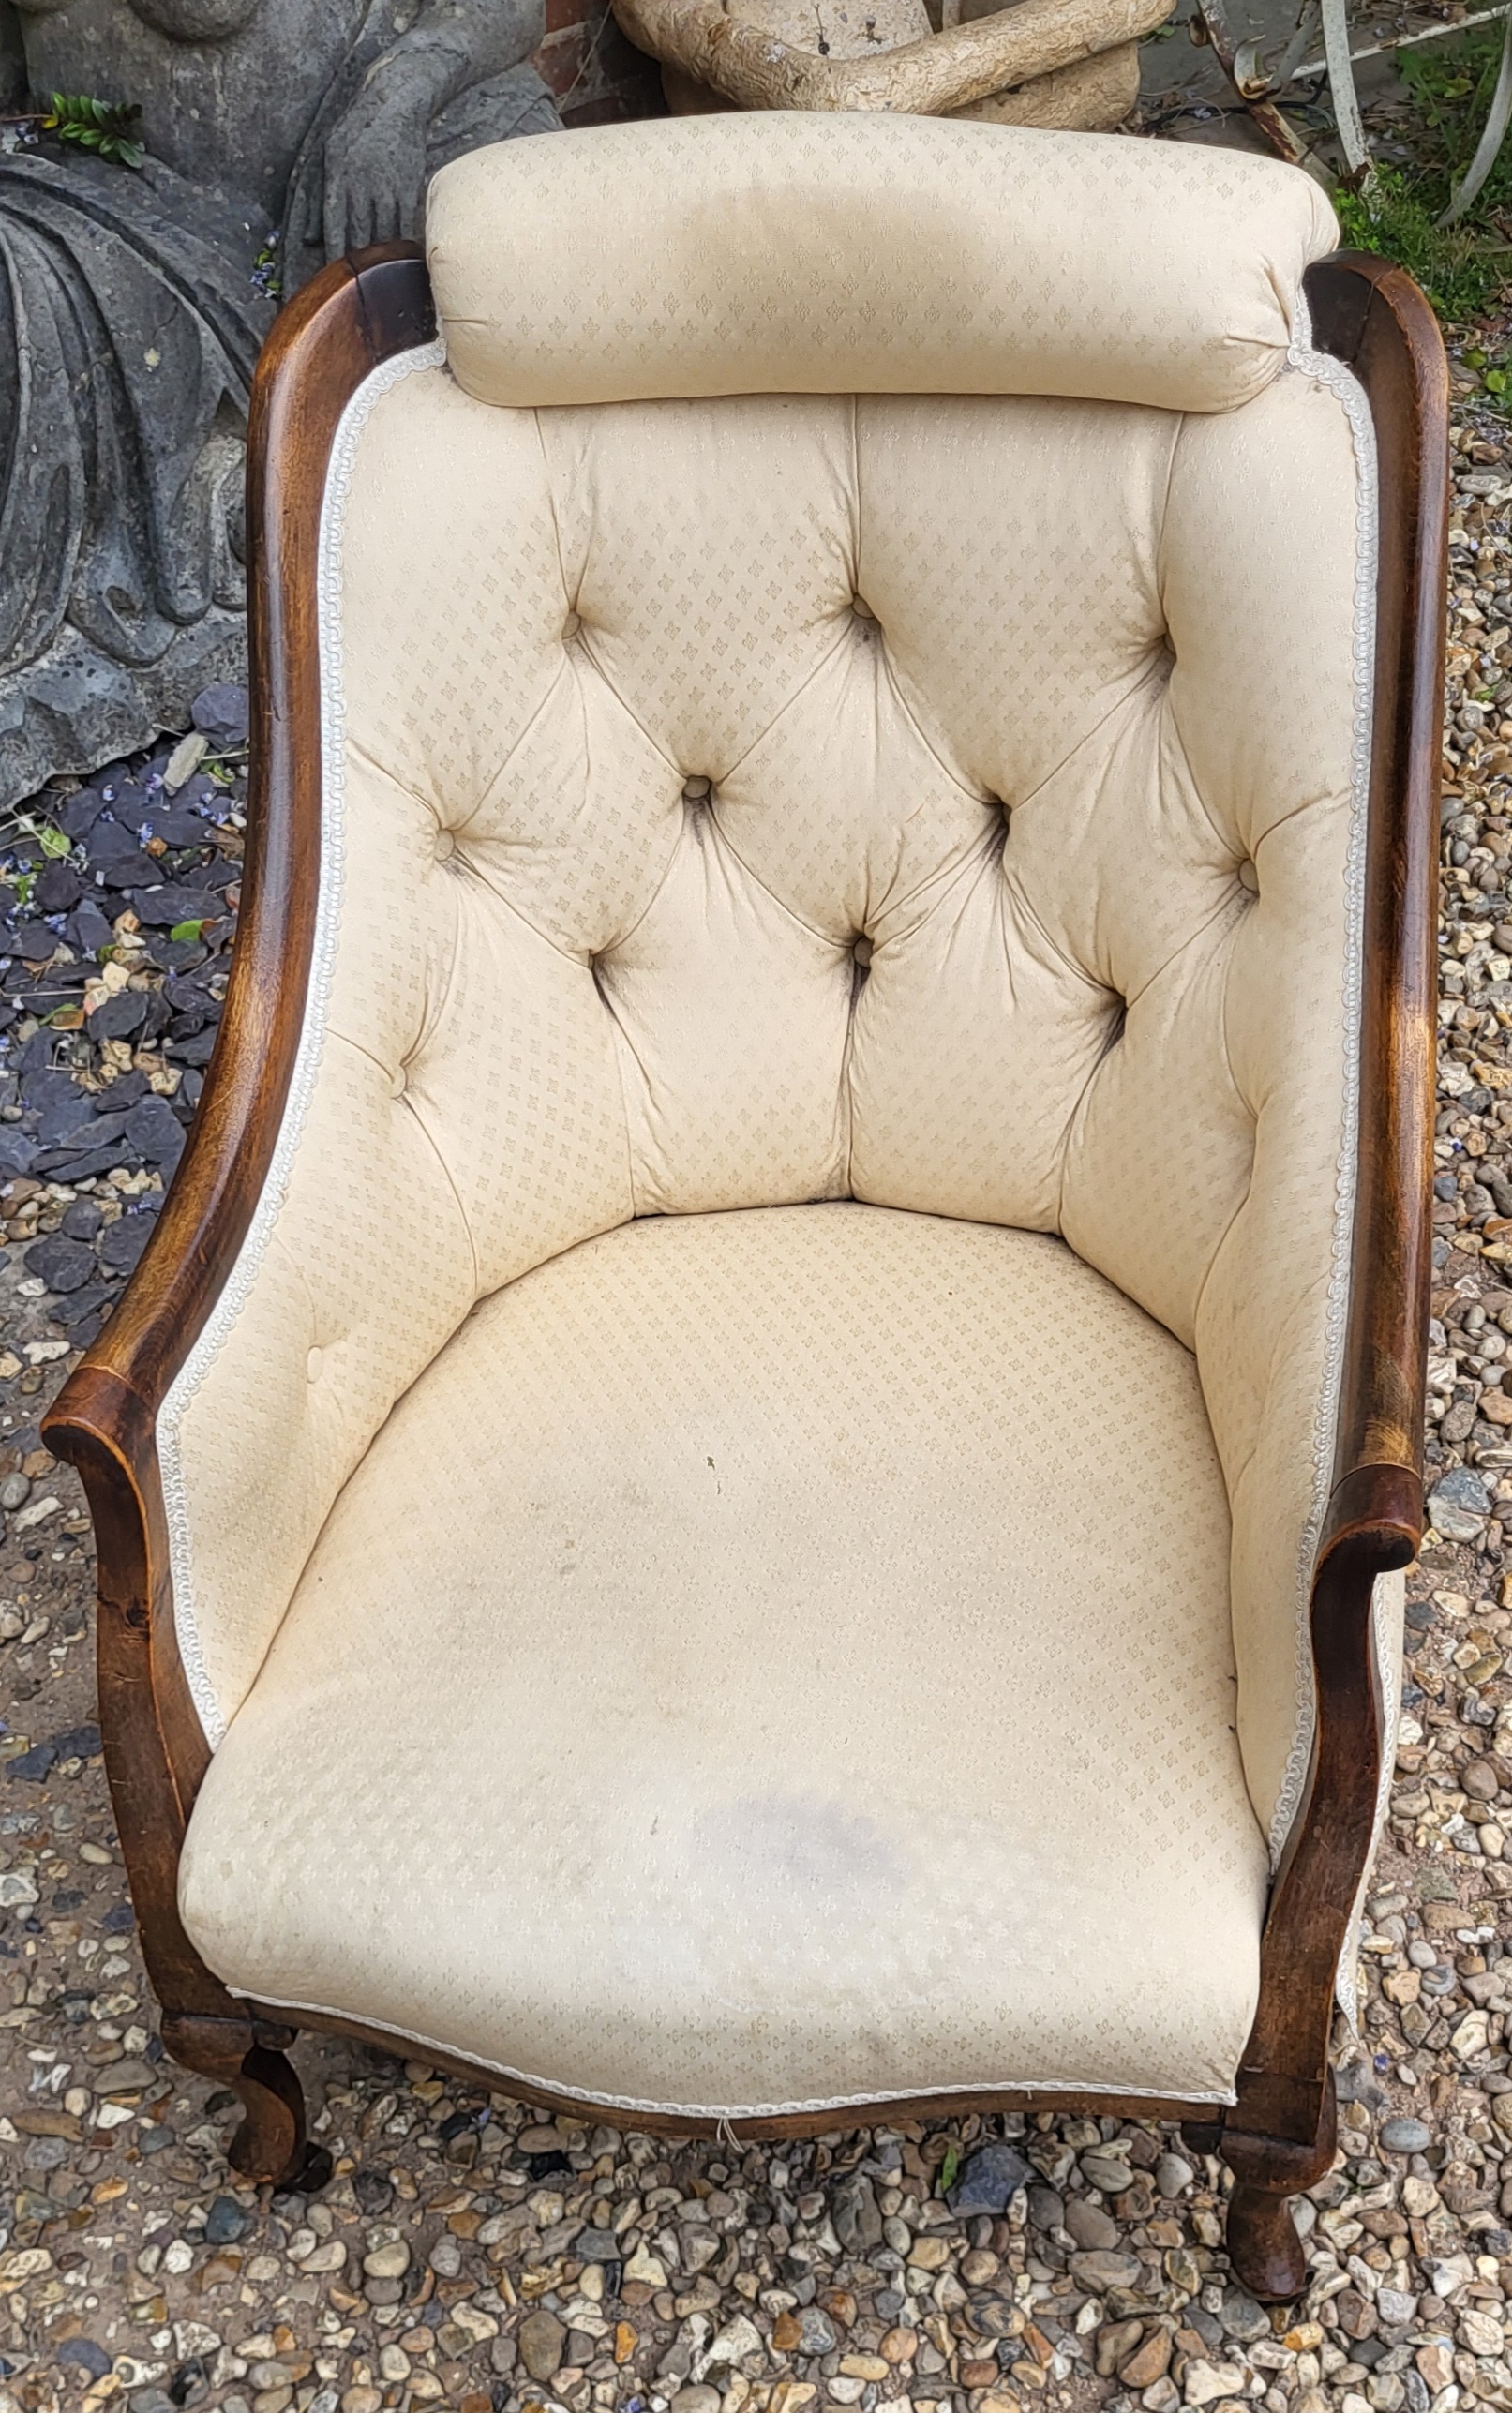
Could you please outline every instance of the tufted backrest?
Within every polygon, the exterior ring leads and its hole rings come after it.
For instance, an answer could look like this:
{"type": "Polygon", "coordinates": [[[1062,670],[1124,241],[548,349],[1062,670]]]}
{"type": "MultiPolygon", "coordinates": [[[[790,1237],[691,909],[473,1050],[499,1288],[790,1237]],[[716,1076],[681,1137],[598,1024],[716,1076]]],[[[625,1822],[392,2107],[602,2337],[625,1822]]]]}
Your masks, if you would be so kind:
{"type": "MultiPolygon", "coordinates": [[[[1032,394],[774,394],[519,407],[468,393],[434,351],[379,373],[348,417],[328,499],[326,874],[307,1042],[277,1172],[219,1324],[182,1376],[161,1423],[185,1653],[213,1736],[247,1691],[332,1499],[391,1405],[482,1298],[548,1257],[630,1217],[843,1198],[1055,1232],[1195,1351],[1234,1508],[1238,1723],[1258,1814],[1280,1832],[1299,1777],[1298,1619],[1328,1430],[1340,1165],[1349,1152],[1358,622],[1357,440],[1340,377],[1301,350],[1226,412],[1032,394]]],[[[1065,1414],[1098,1415],[1098,1335],[1075,1335],[1085,1386],[1065,1414]]],[[[858,1338],[887,1382],[888,1301],[858,1338]]],[[[1182,228],[1199,252],[1210,197],[1199,177],[1182,228]]],[[[486,266],[497,261],[487,210],[473,238],[486,266]]],[[[1265,171],[1287,206],[1306,180],[1265,171]]],[[[487,189],[500,154],[463,165],[487,189]]],[[[654,157],[660,128],[623,128],[654,157]]],[[[465,252],[453,194],[444,240],[465,252]]]]}

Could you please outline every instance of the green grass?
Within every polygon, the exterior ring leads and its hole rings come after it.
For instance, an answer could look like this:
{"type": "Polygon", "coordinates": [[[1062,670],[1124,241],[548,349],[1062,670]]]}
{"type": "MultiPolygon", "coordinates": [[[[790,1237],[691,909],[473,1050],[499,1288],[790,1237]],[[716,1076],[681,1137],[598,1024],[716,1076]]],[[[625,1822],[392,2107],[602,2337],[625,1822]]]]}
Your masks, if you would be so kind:
{"type": "Polygon", "coordinates": [[[1512,261],[1498,232],[1490,242],[1477,209],[1455,227],[1441,227],[1436,220],[1445,203],[1430,187],[1425,195],[1425,180],[1395,167],[1382,166],[1358,191],[1341,187],[1334,198],[1345,245],[1383,254],[1405,268],[1420,285],[1442,318],[1454,322],[1474,320],[1505,291],[1512,261]]]}
{"type": "Polygon", "coordinates": [[[1505,293],[1512,280],[1512,136],[1467,217],[1449,229],[1436,223],[1480,138],[1497,76],[1504,37],[1497,23],[1399,54],[1410,113],[1400,134],[1413,157],[1409,166],[1378,166],[1356,190],[1341,186],[1335,198],[1345,243],[1391,257],[1414,276],[1443,318],[1452,322],[1473,321],[1505,293]]]}

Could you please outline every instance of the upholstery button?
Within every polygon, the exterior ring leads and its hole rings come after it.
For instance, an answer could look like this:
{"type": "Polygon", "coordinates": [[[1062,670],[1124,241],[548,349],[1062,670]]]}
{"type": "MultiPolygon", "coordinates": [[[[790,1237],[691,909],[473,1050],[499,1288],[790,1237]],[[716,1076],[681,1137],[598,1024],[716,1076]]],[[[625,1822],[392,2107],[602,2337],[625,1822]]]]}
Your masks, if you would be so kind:
{"type": "Polygon", "coordinates": [[[872,942],[867,936],[861,935],[857,937],[853,942],[851,951],[854,960],[858,966],[864,969],[870,967],[872,960],[872,942]]]}
{"type": "Polygon", "coordinates": [[[863,599],[857,595],[851,598],[850,608],[853,614],[859,619],[875,624],[876,617],[863,599]]]}
{"type": "Polygon", "coordinates": [[[561,635],[563,643],[569,642],[578,632],[582,624],[579,615],[575,611],[569,610],[563,622],[561,635]]]}
{"type": "Polygon", "coordinates": [[[1238,866],[1237,877],[1242,887],[1250,894],[1258,895],[1259,892],[1258,871],[1252,861],[1247,860],[1238,866]]]}
{"type": "Polygon", "coordinates": [[[323,1352],[319,1345],[309,1348],[307,1359],[307,1377],[312,1384],[320,1377],[323,1365],[323,1352]]]}
{"type": "Polygon", "coordinates": [[[457,844],[455,835],[450,830],[442,828],[438,832],[435,844],[435,859],[439,862],[446,862],[456,853],[457,844]]]}
{"type": "Polygon", "coordinates": [[[681,794],[684,801],[690,802],[701,802],[709,797],[711,791],[712,782],[706,776],[697,775],[686,777],[681,794]]]}
{"type": "Polygon", "coordinates": [[[393,1072],[390,1082],[390,1090],[392,1098],[398,1099],[405,1094],[408,1084],[408,1072],[406,1065],[400,1064],[393,1072]]]}

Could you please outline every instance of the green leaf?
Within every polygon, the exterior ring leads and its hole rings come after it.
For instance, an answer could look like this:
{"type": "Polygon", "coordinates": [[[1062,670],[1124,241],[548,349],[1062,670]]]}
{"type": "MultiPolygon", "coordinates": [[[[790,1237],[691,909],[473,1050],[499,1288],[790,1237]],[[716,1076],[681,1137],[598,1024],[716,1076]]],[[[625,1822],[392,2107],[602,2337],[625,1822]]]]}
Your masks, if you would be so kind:
{"type": "Polygon", "coordinates": [[[172,927],[169,935],[172,941],[189,944],[199,943],[205,924],[203,919],[194,919],[182,922],[172,927]]]}
{"type": "Polygon", "coordinates": [[[34,871],[22,871],[14,876],[13,884],[19,904],[24,907],[29,905],[32,892],[37,876],[34,871]]]}
{"type": "Polygon", "coordinates": [[[140,104],[104,102],[92,96],[53,93],[50,112],[41,118],[42,130],[53,133],[59,141],[98,153],[101,157],[129,168],[139,167],[146,152],[137,131],[142,112],[140,104]]]}
{"type": "Polygon", "coordinates": [[[948,2196],[955,2181],[960,2166],[961,2156],[958,2144],[952,2140],[949,2144],[938,2172],[937,2188],[940,2196],[948,2196]]]}
{"type": "Polygon", "coordinates": [[[18,812],[15,816],[15,826],[22,832],[37,842],[47,857],[53,860],[64,858],[69,853],[71,842],[64,832],[52,823],[39,820],[31,813],[18,812]]]}

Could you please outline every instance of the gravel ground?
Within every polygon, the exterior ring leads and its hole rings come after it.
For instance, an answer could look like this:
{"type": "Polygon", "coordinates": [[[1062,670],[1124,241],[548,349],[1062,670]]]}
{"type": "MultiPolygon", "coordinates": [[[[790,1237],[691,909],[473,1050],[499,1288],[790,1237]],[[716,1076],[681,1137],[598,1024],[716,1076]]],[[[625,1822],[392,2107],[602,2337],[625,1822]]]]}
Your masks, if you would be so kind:
{"type": "MultiPolygon", "coordinates": [[[[219,2406],[229,2413],[369,2413],[435,2403],[474,2413],[624,2406],[627,2413],[824,2413],[831,2405],[965,2413],[1262,2405],[1274,2413],[1450,2413],[1477,2400],[1512,2408],[1506,2296],[1512,2284],[1512,1956],[1504,1957],[1512,1872],[1512,1585],[1502,1575],[1503,1529],[1512,1515],[1512,462],[1503,423],[1463,403],[1458,427],[1446,816],[1444,1031],[1430,1434],[1435,1531],[1410,1582],[1409,1676],[1398,1784],[1364,1933],[1361,2037],[1338,2036],[1344,2149],[1304,2206],[1312,2281],[1292,2312],[1268,2316],[1233,2286],[1221,2247],[1222,2171],[1160,2126],[1062,2119],[908,2124],[786,2146],[678,2145],[538,2116],[411,2064],[316,2038],[295,2048],[336,2179],[312,2201],[235,2184],[223,2159],[232,2099],[164,2062],[141,1968],[93,1724],[90,1538],[74,1478],[37,1449],[35,1417],[112,1293],[170,1165],[218,1010],[217,958],[232,924],[238,836],[234,700],[219,699],[218,756],[162,809],[166,750],[39,805],[35,820],[83,844],[67,859],[29,839],[32,872],[81,875],[48,927],[74,960],[8,972],[0,1091],[0,1503],[9,1522],[0,1562],[0,2408],[219,2406]],[[202,908],[151,894],[155,885],[201,891],[202,908]],[[112,930],[77,920],[86,896],[112,930]],[[37,1035],[37,1005],[63,1015],[37,1035]]],[[[36,892],[13,905],[39,950],[36,892]]]]}

